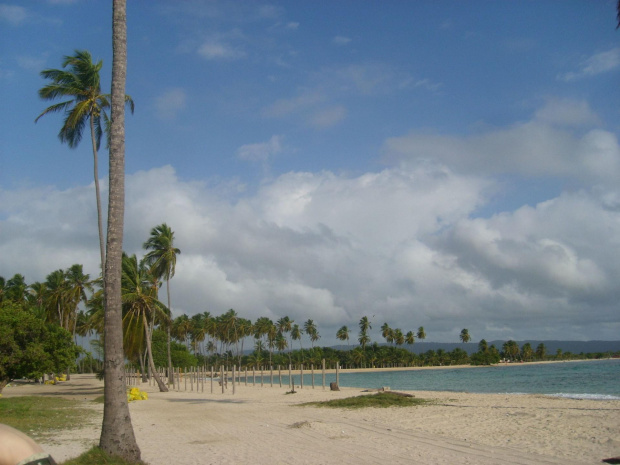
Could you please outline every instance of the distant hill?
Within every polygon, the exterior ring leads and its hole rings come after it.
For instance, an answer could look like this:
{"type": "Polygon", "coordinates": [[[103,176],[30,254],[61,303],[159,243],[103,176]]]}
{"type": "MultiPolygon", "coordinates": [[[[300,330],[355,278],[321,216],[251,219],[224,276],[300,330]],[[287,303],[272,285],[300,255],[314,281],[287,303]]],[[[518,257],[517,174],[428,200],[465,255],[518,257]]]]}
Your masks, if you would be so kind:
{"type": "MultiPolygon", "coordinates": [[[[616,352],[620,351],[620,341],[588,341],[524,340],[522,341],[516,341],[520,347],[529,342],[534,350],[541,342],[545,345],[547,354],[555,354],[559,348],[564,352],[570,352],[574,354],[586,353],[609,352],[616,352]]],[[[417,342],[411,346],[405,345],[401,346],[417,354],[424,353],[430,350],[435,350],[442,349],[448,353],[456,348],[464,349],[469,355],[478,351],[478,342],[462,343],[417,342]]],[[[495,340],[493,341],[487,341],[488,346],[494,345],[499,351],[506,340],[495,340]]],[[[342,350],[349,350],[355,346],[339,345],[332,348],[342,350]]]]}

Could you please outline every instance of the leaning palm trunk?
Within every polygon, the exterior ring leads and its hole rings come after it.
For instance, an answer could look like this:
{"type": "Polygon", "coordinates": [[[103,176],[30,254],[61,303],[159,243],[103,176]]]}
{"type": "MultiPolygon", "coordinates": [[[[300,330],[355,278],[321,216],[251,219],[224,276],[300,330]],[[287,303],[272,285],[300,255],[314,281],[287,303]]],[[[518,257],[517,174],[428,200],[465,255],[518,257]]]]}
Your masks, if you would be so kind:
{"type": "Polygon", "coordinates": [[[147,347],[148,355],[148,361],[151,371],[156,382],[159,388],[160,392],[168,392],[169,390],[162,381],[157,372],[153,360],[152,351],[151,340],[148,323],[146,317],[143,312],[143,323],[145,331],[147,347]]]}
{"type": "Polygon", "coordinates": [[[104,407],[100,446],[107,454],[119,456],[130,462],[140,462],[141,455],[135,436],[130,417],[126,393],[124,363],[121,291],[122,253],[125,196],[124,191],[124,158],[125,154],[124,113],[126,72],[127,61],[126,0],[113,0],[113,50],[111,128],[109,164],[109,195],[107,253],[105,265],[104,296],[104,335],[105,339],[104,354],[104,407]]]}

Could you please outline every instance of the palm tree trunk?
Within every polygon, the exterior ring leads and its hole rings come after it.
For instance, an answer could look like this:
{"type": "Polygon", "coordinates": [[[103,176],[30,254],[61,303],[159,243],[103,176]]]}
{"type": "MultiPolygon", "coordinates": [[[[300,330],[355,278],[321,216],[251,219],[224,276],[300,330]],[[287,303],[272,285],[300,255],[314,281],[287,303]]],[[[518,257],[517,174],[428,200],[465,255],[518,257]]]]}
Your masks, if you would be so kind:
{"type": "Polygon", "coordinates": [[[109,162],[109,194],[107,252],[105,267],[104,294],[104,335],[105,339],[104,358],[104,407],[100,446],[107,454],[119,456],[130,462],[140,462],[141,453],[136,441],[128,406],[125,382],[123,340],[121,291],[122,251],[124,220],[124,166],[125,148],[124,119],[126,70],[127,62],[126,0],[113,0],[113,56],[111,110],[111,136],[109,162]]]}
{"type": "Polygon", "coordinates": [[[174,389],[174,376],[172,376],[172,371],[171,348],[171,330],[172,318],[171,301],[170,292],[169,279],[166,280],[167,288],[167,292],[168,308],[170,312],[170,320],[167,325],[167,347],[168,369],[168,382],[174,389]]]}
{"type": "Polygon", "coordinates": [[[148,355],[148,361],[151,371],[156,382],[159,388],[160,392],[168,392],[169,390],[162,381],[157,372],[153,360],[152,351],[151,340],[148,328],[148,323],[145,315],[143,313],[143,322],[145,330],[146,339],[148,355]]]}
{"type": "Polygon", "coordinates": [[[105,252],[103,228],[102,211],[100,190],[98,172],[98,155],[95,135],[95,131],[93,118],[91,114],[90,121],[91,139],[92,143],[94,163],[94,179],[96,194],[96,198],[98,222],[98,226],[100,250],[102,277],[105,281],[105,252]]]}

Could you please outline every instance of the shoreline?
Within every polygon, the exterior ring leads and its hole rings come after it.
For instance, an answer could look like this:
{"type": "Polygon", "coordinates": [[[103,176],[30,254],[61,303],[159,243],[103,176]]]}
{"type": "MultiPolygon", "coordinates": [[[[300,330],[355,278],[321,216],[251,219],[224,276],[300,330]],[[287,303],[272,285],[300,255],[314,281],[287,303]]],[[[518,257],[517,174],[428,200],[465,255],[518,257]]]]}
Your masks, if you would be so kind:
{"type": "MultiPolygon", "coordinates": [[[[416,407],[350,410],[312,407],[300,407],[302,403],[372,394],[357,388],[344,387],[339,391],[307,387],[286,395],[287,387],[237,386],[234,396],[230,384],[224,394],[218,392],[176,391],[162,393],[148,383],[137,386],[148,393],[149,400],[130,402],[132,422],[143,460],[151,465],[214,463],[301,464],[372,464],[386,462],[398,464],[476,463],[482,465],[494,465],[498,463],[533,464],[598,464],[603,458],[620,456],[620,400],[606,402],[557,398],[533,394],[518,395],[484,394],[432,391],[406,391],[432,402],[416,407]]],[[[103,405],[91,402],[103,389],[103,383],[91,375],[73,375],[71,380],[55,386],[27,384],[4,388],[3,394],[6,398],[21,395],[63,395],[102,412],[103,405]]],[[[59,462],[76,456],[98,442],[101,427],[100,420],[79,430],[64,431],[42,445],[59,462]]]]}

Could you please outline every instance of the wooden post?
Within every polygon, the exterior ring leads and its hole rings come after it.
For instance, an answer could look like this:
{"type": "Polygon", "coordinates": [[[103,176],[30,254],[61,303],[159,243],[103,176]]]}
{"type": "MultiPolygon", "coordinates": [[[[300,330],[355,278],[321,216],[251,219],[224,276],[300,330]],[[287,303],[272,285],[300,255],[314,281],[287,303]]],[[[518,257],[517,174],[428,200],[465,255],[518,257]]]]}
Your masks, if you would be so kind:
{"type": "Polygon", "coordinates": [[[222,394],[224,394],[225,390],[224,373],[224,366],[222,365],[221,364],[220,373],[221,371],[220,375],[222,390],[222,394]]]}
{"type": "Polygon", "coordinates": [[[273,367],[274,366],[270,365],[270,384],[272,388],[273,386],[273,367]]]}
{"type": "Polygon", "coordinates": [[[292,379],[292,367],[290,363],[289,366],[289,387],[294,387],[294,385],[292,379]]]}
{"type": "Polygon", "coordinates": [[[213,390],[214,372],[214,368],[212,364],[211,369],[211,377],[210,384],[211,390],[210,388],[211,394],[213,394],[213,390]]]}
{"type": "Polygon", "coordinates": [[[261,380],[261,387],[263,387],[264,383],[263,367],[261,364],[261,374],[260,372],[261,380]]]}
{"type": "Polygon", "coordinates": [[[253,373],[253,383],[252,381],[253,388],[256,384],[255,376],[256,378],[255,370],[255,366],[253,366],[252,375],[253,373]]]}
{"type": "Polygon", "coordinates": [[[245,386],[247,386],[248,381],[247,366],[245,368],[245,379],[244,377],[245,386]]]}
{"type": "Polygon", "coordinates": [[[280,387],[282,387],[282,380],[281,369],[281,365],[278,365],[279,382],[280,387]]]}
{"type": "Polygon", "coordinates": [[[235,368],[236,368],[234,364],[233,363],[232,372],[232,388],[233,396],[236,392],[236,384],[235,375],[236,371],[235,368]]]}
{"type": "Polygon", "coordinates": [[[325,371],[325,359],[322,359],[322,387],[324,391],[325,389],[326,374],[325,371]]]}
{"type": "Polygon", "coordinates": [[[312,381],[312,389],[316,388],[315,387],[314,374],[314,364],[311,364],[312,381]]]}
{"type": "Polygon", "coordinates": [[[336,362],[336,383],[339,387],[339,362],[336,362]]]}
{"type": "Polygon", "coordinates": [[[185,383],[185,391],[187,391],[187,368],[185,367],[183,372],[183,376],[185,383]]]}
{"type": "Polygon", "coordinates": [[[300,367],[300,388],[303,389],[303,364],[301,364],[300,367]]]}

